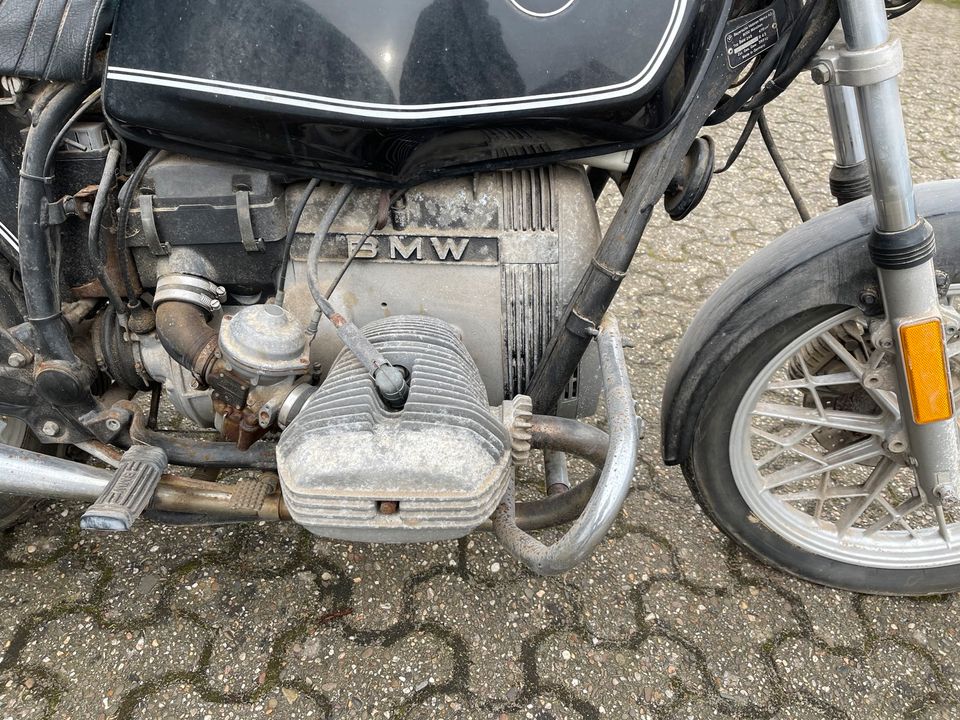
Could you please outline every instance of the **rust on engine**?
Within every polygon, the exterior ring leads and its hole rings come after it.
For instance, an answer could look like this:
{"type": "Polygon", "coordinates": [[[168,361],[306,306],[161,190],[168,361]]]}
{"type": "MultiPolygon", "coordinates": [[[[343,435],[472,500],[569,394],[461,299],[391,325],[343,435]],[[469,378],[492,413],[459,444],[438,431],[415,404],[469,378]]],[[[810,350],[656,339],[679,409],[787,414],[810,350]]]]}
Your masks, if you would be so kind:
{"type": "Polygon", "coordinates": [[[241,412],[241,419],[237,441],[238,448],[242,450],[247,450],[258,440],[266,434],[267,429],[260,426],[258,419],[258,413],[248,407],[241,412]]]}

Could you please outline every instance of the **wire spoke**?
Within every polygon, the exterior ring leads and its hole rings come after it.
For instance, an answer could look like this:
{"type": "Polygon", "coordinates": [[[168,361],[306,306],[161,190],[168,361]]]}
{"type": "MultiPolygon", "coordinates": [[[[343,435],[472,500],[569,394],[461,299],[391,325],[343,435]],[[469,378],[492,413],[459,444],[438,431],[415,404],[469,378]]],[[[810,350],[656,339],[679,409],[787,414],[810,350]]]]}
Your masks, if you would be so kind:
{"type": "Polygon", "coordinates": [[[811,460],[800,462],[762,478],[763,484],[762,491],[768,491],[801,480],[813,477],[823,472],[835,470],[853,463],[862,463],[882,455],[883,451],[879,441],[873,438],[868,438],[861,441],[811,460]]]}
{"type": "Polygon", "coordinates": [[[866,494],[866,490],[861,486],[836,486],[823,485],[829,483],[830,473],[825,471],[819,488],[815,490],[808,490],[775,494],[778,499],[790,502],[813,500],[824,501],[834,499],[861,497],[866,494]]]}
{"type": "Polygon", "coordinates": [[[827,496],[830,491],[840,489],[830,486],[832,474],[829,470],[822,475],[818,490],[819,498],[818,496],[815,512],[815,519],[820,520],[822,516],[827,496]]]}
{"type": "Polygon", "coordinates": [[[761,428],[751,427],[752,433],[761,438],[782,447],[788,448],[796,444],[815,432],[816,427],[802,427],[793,433],[784,437],[769,432],[761,428]]]}
{"type": "Polygon", "coordinates": [[[883,436],[886,431],[888,422],[879,416],[870,416],[851,412],[832,410],[825,411],[822,416],[814,409],[775,403],[762,402],[757,404],[752,415],[784,420],[865,434],[883,436]]]}
{"type": "Polygon", "coordinates": [[[942,505],[936,505],[934,510],[938,525],[938,530],[941,537],[949,548],[952,544],[951,533],[945,515],[944,510],[942,505]]]}
{"type": "Polygon", "coordinates": [[[890,481],[899,470],[899,466],[890,459],[885,457],[878,463],[869,476],[863,486],[865,493],[861,499],[850,501],[845,508],[843,513],[836,524],[839,535],[843,536],[879,497],[890,481]]]}
{"type": "Polygon", "coordinates": [[[870,536],[894,524],[898,524],[906,530],[911,536],[915,537],[915,532],[905,519],[909,515],[923,507],[926,503],[921,496],[915,496],[895,507],[880,498],[880,502],[886,510],[886,514],[871,525],[864,531],[865,535],[870,536]]]}
{"type": "MultiPolygon", "coordinates": [[[[830,331],[821,336],[824,341],[841,361],[861,380],[868,369],[876,368],[882,358],[882,353],[877,353],[869,366],[857,360],[830,331]]],[[[900,410],[896,395],[886,390],[868,388],[863,386],[864,391],[882,408],[898,420],[900,416],[900,410]]]]}
{"type": "Polygon", "coordinates": [[[801,353],[796,356],[803,374],[804,378],[807,383],[806,388],[812,399],[816,407],[818,413],[821,418],[825,416],[825,409],[821,398],[815,386],[812,381],[812,376],[807,365],[806,361],[801,353]]]}
{"type": "Polygon", "coordinates": [[[797,431],[785,437],[782,437],[775,434],[766,432],[758,428],[751,427],[752,432],[757,436],[779,446],[779,447],[770,451],[760,458],[756,463],[758,469],[765,467],[786,453],[792,450],[796,450],[796,445],[808,437],[814,432],[816,428],[812,427],[802,427],[797,431]]]}
{"type": "Polygon", "coordinates": [[[861,379],[852,372],[836,373],[810,376],[809,379],[796,379],[773,382],[769,383],[767,387],[771,390],[805,389],[811,385],[819,387],[856,384],[860,384],[861,379]]]}

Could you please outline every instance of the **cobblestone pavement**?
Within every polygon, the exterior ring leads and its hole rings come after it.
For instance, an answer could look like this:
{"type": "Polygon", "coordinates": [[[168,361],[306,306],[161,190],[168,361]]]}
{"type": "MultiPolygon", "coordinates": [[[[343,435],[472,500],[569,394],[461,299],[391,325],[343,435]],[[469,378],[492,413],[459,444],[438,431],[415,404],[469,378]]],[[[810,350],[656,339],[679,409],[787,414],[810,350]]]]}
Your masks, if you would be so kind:
{"type": "MultiPolygon", "coordinates": [[[[320,542],[291,525],[172,530],[144,522],[126,536],[82,535],[77,531],[80,506],[41,504],[26,524],[0,536],[0,719],[192,718],[696,718],[725,716],[799,718],[960,717],[960,600],[950,597],[917,600],[868,597],[823,589],[766,569],[738,551],[709,524],[692,500],[679,471],[661,465],[657,432],[662,381],[683,329],[699,305],[745,257],[796,222],[790,203],[758,141],[752,141],[737,168],[718,178],[704,205],[682,225],[657,215],[616,308],[637,347],[628,353],[632,378],[650,428],[631,495],[617,524],[590,564],[559,578],[545,580],[526,573],[487,536],[412,548],[320,542]]],[[[909,69],[905,80],[906,114],[919,179],[960,176],[960,70],[960,10],[926,3],[903,21],[909,69]]],[[[771,120],[799,184],[818,211],[831,205],[824,181],[831,161],[824,112],[816,89],[803,83],[771,110],[771,120]]],[[[730,148],[737,128],[716,132],[720,148],[730,148]]],[[[609,193],[601,204],[609,219],[617,199],[609,193]]]]}

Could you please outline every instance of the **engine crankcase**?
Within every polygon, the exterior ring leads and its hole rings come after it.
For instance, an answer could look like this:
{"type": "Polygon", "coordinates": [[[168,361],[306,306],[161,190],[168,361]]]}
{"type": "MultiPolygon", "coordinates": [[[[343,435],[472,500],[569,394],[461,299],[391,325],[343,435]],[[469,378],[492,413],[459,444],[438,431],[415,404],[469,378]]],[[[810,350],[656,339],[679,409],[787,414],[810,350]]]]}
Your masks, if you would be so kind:
{"type": "MultiPolygon", "coordinates": [[[[328,287],[355,251],[357,256],[331,298],[344,315],[361,327],[379,318],[402,315],[430,315],[455,324],[477,365],[491,406],[525,392],[566,304],[588,266],[602,235],[592,194],[583,167],[557,166],[486,173],[435,181],[412,187],[390,207],[379,188],[358,188],[340,214],[321,248],[318,271],[321,287],[328,287]],[[379,218],[379,228],[366,237],[373,221],[379,218]]],[[[306,184],[285,185],[269,172],[173,155],[160,158],[150,168],[142,185],[149,191],[149,202],[135,204],[131,212],[129,244],[135,255],[139,273],[148,287],[160,276],[178,273],[203,277],[230,292],[225,307],[265,301],[273,291],[287,225],[306,184]],[[144,230],[141,205],[154,216],[144,230]]],[[[316,307],[306,283],[307,255],[320,219],[339,187],[322,182],[309,199],[296,233],[288,268],[284,306],[306,328],[316,307]]],[[[562,397],[556,412],[569,418],[594,414],[599,393],[597,354],[591,346],[562,397]]],[[[332,326],[322,321],[309,360],[326,372],[342,347],[332,326]]]]}

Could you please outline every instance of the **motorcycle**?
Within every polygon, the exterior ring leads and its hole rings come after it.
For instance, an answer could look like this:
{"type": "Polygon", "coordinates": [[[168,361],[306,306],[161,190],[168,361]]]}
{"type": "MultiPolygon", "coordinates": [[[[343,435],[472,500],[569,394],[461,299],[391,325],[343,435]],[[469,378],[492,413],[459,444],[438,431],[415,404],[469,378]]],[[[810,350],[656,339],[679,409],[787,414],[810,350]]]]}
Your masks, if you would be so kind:
{"type": "Polygon", "coordinates": [[[126,532],[141,516],[177,525],[289,520],[324,538],[366,542],[432,542],[489,530],[508,553],[536,573],[557,575],[586,560],[612,526],[630,489],[641,431],[624,359],[624,340],[609,308],[659,202],[675,221],[688,216],[758,128],[805,221],[750,259],[712,297],[687,330],[669,374],[662,411],[663,459],[681,467],[700,506],[720,529],[767,564],[814,582],[869,593],[926,594],[960,590],[960,452],[953,367],[960,352],[960,316],[950,303],[960,292],[960,180],[913,186],[899,96],[903,52],[889,25],[920,0],[449,0],[355,1],[9,0],[0,6],[0,240],[0,413],[0,527],[11,525],[37,497],[86,500],[82,529],[126,532]],[[763,109],[807,71],[823,89],[837,156],[829,183],[840,207],[810,220],[773,141],[763,109]],[[705,128],[744,117],[741,138],[722,165],[705,128]],[[607,232],[601,232],[595,201],[611,181],[623,198],[607,232]],[[181,421],[208,433],[186,437],[157,425],[164,397],[181,421]],[[534,449],[542,451],[543,487],[516,484],[534,449]],[[569,464],[576,457],[594,467],[588,479],[572,484],[569,464]],[[567,525],[550,545],[531,533],[567,525]],[[223,469],[244,470],[234,482],[216,481],[223,469]],[[591,425],[603,397],[604,421],[591,425]]]}

